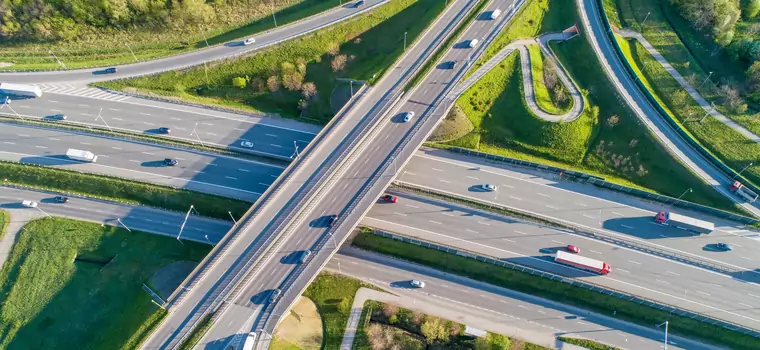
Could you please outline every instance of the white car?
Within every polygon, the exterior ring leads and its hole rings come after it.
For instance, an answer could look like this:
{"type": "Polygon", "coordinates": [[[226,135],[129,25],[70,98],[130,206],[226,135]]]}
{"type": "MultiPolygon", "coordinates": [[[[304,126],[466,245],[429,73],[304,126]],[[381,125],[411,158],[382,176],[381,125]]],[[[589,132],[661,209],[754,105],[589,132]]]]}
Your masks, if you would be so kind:
{"type": "Polygon", "coordinates": [[[255,43],[255,39],[253,38],[248,38],[243,41],[243,45],[247,46],[251,44],[255,43]]]}
{"type": "Polygon", "coordinates": [[[479,42],[479,40],[477,39],[471,39],[468,43],[468,44],[470,48],[474,48],[479,42]]]}
{"type": "Polygon", "coordinates": [[[497,188],[496,186],[489,184],[484,184],[480,186],[483,191],[486,191],[491,192],[496,190],[497,188]]]}
{"type": "Polygon", "coordinates": [[[492,11],[490,15],[490,19],[493,20],[497,19],[500,15],[501,14],[501,10],[497,9],[493,11],[492,11]]]}
{"type": "Polygon", "coordinates": [[[22,202],[22,206],[29,208],[36,208],[38,205],[38,203],[33,201],[25,200],[23,201],[22,202]]]}
{"type": "Polygon", "coordinates": [[[250,141],[243,141],[240,143],[241,147],[248,148],[252,148],[254,147],[254,143],[250,141]]]}
{"type": "Polygon", "coordinates": [[[417,280],[412,280],[411,282],[410,280],[410,285],[415,288],[423,288],[425,287],[425,283],[423,281],[417,280]]]}
{"type": "Polygon", "coordinates": [[[404,122],[408,122],[414,117],[415,113],[412,111],[405,113],[403,119],[404,122]]]}

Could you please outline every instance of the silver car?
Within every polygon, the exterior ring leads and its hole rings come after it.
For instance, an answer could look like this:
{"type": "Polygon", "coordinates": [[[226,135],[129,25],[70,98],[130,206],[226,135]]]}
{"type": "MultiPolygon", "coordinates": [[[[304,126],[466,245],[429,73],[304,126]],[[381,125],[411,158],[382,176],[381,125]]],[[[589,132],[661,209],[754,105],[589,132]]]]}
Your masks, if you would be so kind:
{"type": "Polygon", "coordinates": [[[412,280],[411,282],[410,280],[410,285],[415,288],[423,288],[425,287],[425,283],[423,281],[417,280],[412,280]]]}
{"type": "Polygon", "coordinates": [[[489,184],[484,184],[480,186],[483,191],[491,192],[496,190],[497,188],[496,186],[489,184]]]}
{"type": "Polygon", "coordinates": [[[255,43],[255,39],[253,38],[248,38],[243,41],[243,45],[247,46],[251,44],[255,43]]]}
{"type": "Polygon", "coordinates": [[[405,113],[403,119],[404,122],[408,122],[414,117],[415,113],[412,111],[405,113]]]}
{"type": "Polygon", "coordinates": [[[252,148],[254,147],[254,143],[249,141],[242,141],[240,145],[245,148],[252,148]]]}

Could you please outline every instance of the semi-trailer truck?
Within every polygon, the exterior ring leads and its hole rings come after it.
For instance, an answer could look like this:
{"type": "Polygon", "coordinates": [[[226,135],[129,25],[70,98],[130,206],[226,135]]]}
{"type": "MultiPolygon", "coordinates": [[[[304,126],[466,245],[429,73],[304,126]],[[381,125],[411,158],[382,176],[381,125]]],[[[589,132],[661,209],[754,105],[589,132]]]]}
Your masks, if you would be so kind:
{"type": "Polygon", "coordinates": [[[555,261],[562,264],[571,266],[603,275],[607,275],[611,270],[611,266],[605,262],[586,257],[560,250],[556,252],[555,261]]]}
{"type": "Polygon", "coordinates": [[[748,188],[738,181],[734,181],[732,185],[729,186],[729,189],[733,191],[738,195],[747,201],[751,203],[755,202],[758,198],[758,194],[748,188]]]}
{"type": "Polygon", "coordinates": [[[42,96],[42,91],[39,87],[31,85],[19,84],[4,83],[0,83],[0,94],[10,96],[19,96],[37,98],[42,96]]]}
{"type": "Polygon", "coordinates": [[[66,155],[69,159],[85,162],[89,162],[93,163],[97,161],[97,156],[93,153],[89,151],[73,149],[68,149],[66,155]]]}
{"type": "Polygon", "coordinates": [[[713,223],[689,217],[671,212],[659,212],[655,217],[655,222],[703,234],[711,233],[715,228],[713,223]]]}

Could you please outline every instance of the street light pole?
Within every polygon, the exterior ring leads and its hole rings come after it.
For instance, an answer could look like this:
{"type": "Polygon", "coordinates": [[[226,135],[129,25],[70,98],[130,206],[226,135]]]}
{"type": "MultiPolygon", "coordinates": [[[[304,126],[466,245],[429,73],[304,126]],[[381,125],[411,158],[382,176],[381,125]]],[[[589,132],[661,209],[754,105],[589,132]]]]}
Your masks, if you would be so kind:
{"type": "MultiPolygon", "coordinates": [[[[10,103],[7,103],[3,105],[3,106],[7,105],[10,110],[19,118],[23,120],[25,120],[25,118],[23,117],[14,110],[10,105],[10,103]]],[[[8,98],[8,102],[10,102],[10,98],[8,98]]],[[[1,106],[0,108],[2,108],[1,106]]]]}
{"type": "Polygon", "coordinates": [[[125,44],[129,50],[131,54],[132,54],[135,61],[137,61],[138,60],[136,56],[131,48],[128,43],[125,42],[125,44]]]}
{"type": "Polygon", "coordinates": [[[643,31],[644,24],[648,18],[651,13],[652,12],[648,12],[641,24],[641,27],[643,31]]]}
{"type": "Polygon", "coordinates": [[[697,87],[697,91],[700,88],[708,81],[710,77],[714,72],[710,71],[706,79],[697,87]]]}
{"type": "Polygon", "coordinates": [[[193,130],[190,135],[195,135],[201,145],[203,145],[203,141],[200,138],[197,132],[197,127],[198,123],[196,122],[193,130]]]}
{"type": "Polygon", "coordinates": [[[199,28],[201,31],[205,42],[207,46],[208,48],[209,46],[209,45],[203,29],[202,26],[199,26],[199,28]]]}
{"type": "Polygon", "coordinates": [[[294,158],[296,159],[300,156],[298,147],[297,142],[298,141],[293,141],[294,147],[294,154],[289,158],[294,159],[294,158]]]}
{"type": "Polygon", "coordinates": [[[127,228],[127,231],[131,232],[131,230],[119,219],[121,218],[117,218],[117,222],[121,224],[126,230],[127,228]]]}
{"type": "Polygon", "coordinates": [[[679,199],[680,201],[681,197],[682,197],[687,193],[688,193],[692,192],[692,188],[690,188],[688,189],[681,194],[677,199],[679,199]]]}
{"type": "Polygon", "coordinates": [[[40,208],[38,207],[34,207],[41,212],[45,215],[46,215],[47,218],[52,218],[52,216],[47,213],[40,208]]]}
{"type": "Polygon", "coordinates": [[[711,109],[707,110],[707,111],[703,117],[699,122],[701,124],[706,117],[715,109],[714,103],[711,103],[711,109]]]}
{"type": "Polygon", "coordinates": [[[189,216],[194,207],[195,206],[191,205],[187,212],[177,237],[176,238],[179,242],[180,240],[180,238],[181,234],[183,231],[189,216]]]}
{"type": "Polygon", "coordinates": [[[237,224],[237,222],[233,215],[232,215],[231,211],[228,211],[228,213],[230,216],[232,220],[235,225],[237,224]]]}
{"type": "Polygon", "coordinates": [[[669,322],[667,321],[664,322],[664,323],[657,325],[658,328],[664,325],[665,326],[664,335],[664,350],[667,350],[668,342],[668,326],[669,322]]]}
{"type": "Polygon", "coordinates": [[[406,49],[407,41],[407,33],[409,33],[405,31],[404,36],[404,47],[403,51],[407,50],[406,49]]]}
{"type": "Polygon", "coordinates": [[[270,5],[270,6],[272,13],[274,24],[276,28],[277,26],[276,18],[275,14],[274,7],[270,5]]]}
{"type": "Polygon", "coordinates": [[[738,176],[745,170],[749,167],[753,165],[753,164],[751,161],[749,164],[742,169],[741,170],[741,171],[736,174],[732,179],[734,179],[738,176]]]}
{"type": "Polygon", "coordinates": [[[109,130],[109,131],[113,132],[113,131],[110,126],[109,126],[105,120],[101,115],[102,111],[102,108],[100,108],[98,115],[95,119],[96,122],[99,119],[101,119],[107,127],[109,130]]]}
{"type": "Polygon", "coordinates": [[[66,65],[61,61],[59,59],[52,51],[53,50],[49,49],[49,53],[53,56],[59,65],[65,69],[66,67],[66,65]]]}

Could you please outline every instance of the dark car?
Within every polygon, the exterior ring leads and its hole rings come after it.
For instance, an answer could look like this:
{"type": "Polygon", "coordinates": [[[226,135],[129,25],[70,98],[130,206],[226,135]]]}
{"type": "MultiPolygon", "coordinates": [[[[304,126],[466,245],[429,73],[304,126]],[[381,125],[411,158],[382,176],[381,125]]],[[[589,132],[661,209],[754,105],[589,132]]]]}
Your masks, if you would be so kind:
{"type": "Polygon", "coordinates": [[[112,68],[108,68],[103,71],[104,73],[108,74],[112,74],[117,72],[117,68],[111,67],[112,68]]]}
{"type": "Polygon", "coordinates": [[[334,223],[337,219],[337,215],[330,215],[327,220],[327,225],[328,227],[332,227],[334,223]]]}
{"type": "Polygon", "coordinates": [[[457,61],[455,61],[451,60],[453,61],[448,61],[446,64],[447,69],[454,69],[456,67],[457,63],[457,61]]]}
{"type": "Polygon", "coordinates": [[[164,162],[163,160],[164,165],[170,166],[174,166],[178,164],[178,162],[176,159],[166,158],[165,157],[164,162]]]}
{"type": "Polygon", "coordinates": [[[69,202],[69,198],[68,197],[60,196],[56,196],[54,199],[55,202],[58,203],[67,203],[69,202]]]}
{"type": "Polygon", "coordinates": [[[362,6],[366,3],[365,2],[364,0],[359,0],[361,1],[357,1],[354,5],[354,7],[358,7],[357,8],[362,6]]]}
{"type": "Polygon", "coordinates": [[[55,114],[50,116],[49,119],[54,120],[65,120],[67,119],[66,115],[62,114],[55,114]]]}
{"type": "Polygon", "coordinates": [[[277,290],[272,291],[270,295],[269,302],[269,303],[273,303],[277,301],[279,298],[281,293],[280,289],[275,289],[277,290]]]}
{"type": "Polygon", "coordinates": [[[171,129],[167,127],[161,127],[158,129],[158,133],[163,134],[169,134],[171,131],[171,129]]]}
{"type": "Polygon", "coordinates": [[[717,243],[716,246],[717,249],[723,251],[732,251],[732,247],[729,244],[725,243],[717,243]]]}

